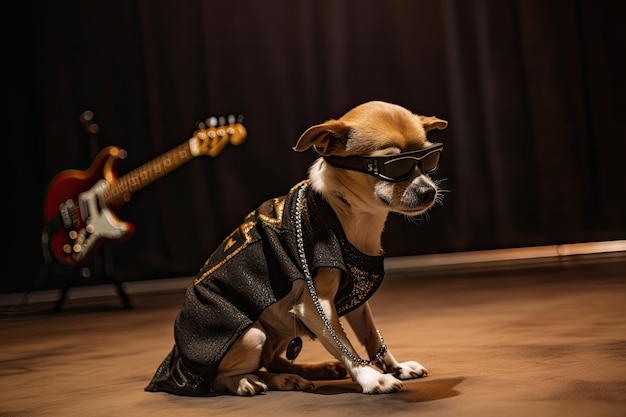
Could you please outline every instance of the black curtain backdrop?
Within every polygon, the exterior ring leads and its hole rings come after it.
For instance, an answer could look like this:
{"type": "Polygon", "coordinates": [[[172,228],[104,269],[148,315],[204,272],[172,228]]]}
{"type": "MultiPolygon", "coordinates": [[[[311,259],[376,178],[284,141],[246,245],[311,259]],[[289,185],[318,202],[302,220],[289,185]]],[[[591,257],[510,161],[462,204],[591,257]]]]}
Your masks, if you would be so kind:
{"type": "MultiPolygon", "coordinates": [[[[10,212],[9,256],[1,283],[3,293],[29,289],[43,262],[40,240],[47,186],[56,174],[67,169],[87,170],[97,148],[116,144],[129,153],[116,170],[120,176],[191,138],[196,122],[212,115],[242,114],[249,135],[244,145],[226,147],[216,158],[201,156],[135,193],[117,214],[137,229],[130,241],[108,244],[101,251],[114,274],[123,281],[194,275],[219,242],[260,202],[283,193],[304,177],[315,153],[295,153],[291,148],[305,128],[337,116],[367,100],[384,100],[400,104],[419,114],[439,116],[450,122],[447,130],[431,132],[430,139],[446,143],[440,170],[434,175],[448,191],[443,204],[418,221],[392,215],[383,239],[388,257],[609,240],[626,239],[626,190],[623,165],[626,155],[625,4],[622,0],[446,0],[187,0],[183,1],[111,0],[105,1],[31,1],[3,3],[5,99],[9,114],[5,176],[12,192],[3,199],[10,212]],[[100,128],[95,145],[78,120],[83,111],[91,109],[100,128]]],[[[41,286],[51,288],[61,285],[56,277],[47,277],[41,286]]]]}

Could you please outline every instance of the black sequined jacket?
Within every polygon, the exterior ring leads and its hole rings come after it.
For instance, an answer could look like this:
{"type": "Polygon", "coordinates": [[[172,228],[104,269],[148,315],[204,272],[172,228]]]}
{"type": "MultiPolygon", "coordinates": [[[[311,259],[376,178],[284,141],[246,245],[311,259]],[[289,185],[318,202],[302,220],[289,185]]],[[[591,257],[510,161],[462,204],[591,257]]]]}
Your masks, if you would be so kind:
{"type": "Polygon", "coordinates": [[[188,287],[183,305],[175,321],[174,331],[175,343],[173,348],[158,368],[146,391],[161,391],[182,395],[200,396],[210,394],[209,385],[226,353],[246,328],[259,318],[263,310],[288,294],[295,279],[305,279],[297,247],[296,216],[300,216],[306,257],[311,277],[319,267],[333,267],[343,271],[340,286],[334,301],[338,314],[342,316],[365,302],[378,288],[384,276],[383,257],[365,255],[348,242],[338,219],[329,205],[311,187],[307,179],[293,187],[287,195],[266,201],[244,219],[243,223],[227,237],[204,264],[192,284],[188,287]],[[295,200],[300,188],[305,193],[306,199],[300,210],[295,200]]]}

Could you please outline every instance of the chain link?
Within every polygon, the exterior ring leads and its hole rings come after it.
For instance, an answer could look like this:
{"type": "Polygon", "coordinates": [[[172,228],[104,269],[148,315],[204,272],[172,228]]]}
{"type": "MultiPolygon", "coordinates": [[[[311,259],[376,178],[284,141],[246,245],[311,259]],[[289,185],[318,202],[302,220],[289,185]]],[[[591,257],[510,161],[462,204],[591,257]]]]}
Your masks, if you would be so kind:
{"type": "Polygon", "coordinates": [[[379,330],[376,330],[381,342],[381,347],[373,358],[369,360],[365,360],[361,358],[348,349],[335,332],[331,323],[323,309],[320,301],[317,295],[309,269],[305,254],[303,237],[302,218],[304,197],[307,186],[302,186],[298,191],[296,203],[296,207],[299,212],[295,215],[296,227],[296,232],[298,251],[302,265],[305,278],[310,294],[318,312],[329,333],[344,355],[349,358],[352,362],[365,366],[369,366],[381,362],[387,352],[387,347],[379,330]]]}

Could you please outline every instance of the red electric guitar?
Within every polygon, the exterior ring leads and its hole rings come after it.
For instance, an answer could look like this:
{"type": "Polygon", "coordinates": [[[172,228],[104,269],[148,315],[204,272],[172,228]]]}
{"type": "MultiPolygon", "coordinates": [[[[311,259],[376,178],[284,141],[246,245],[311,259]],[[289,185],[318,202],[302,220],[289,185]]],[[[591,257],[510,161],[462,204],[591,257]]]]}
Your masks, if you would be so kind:
{"type": "Polygon", "coordinates": [[[134,226],[117,218],[115,213],[122,205],[130,200],[130,195],[200,155],[217,156],[227,144],[238,145],[242,144],[246,138],[247,132],[240,120],[231,115],[227,118],[209,118],[206,123],[201,123],[190,139],[151,161],[118,178],[116,172],[118,161],[126,157],[126,151],[112,145],[102,149],[87,171],[71,170],[62,171],[52,179],[45,198],[44,215],[45,224],[42,238],[44,246],[57,261],[68,266],[79,266],[87,262],[104,241],[122,241],[128,239],[134,233],[134,226]]]}

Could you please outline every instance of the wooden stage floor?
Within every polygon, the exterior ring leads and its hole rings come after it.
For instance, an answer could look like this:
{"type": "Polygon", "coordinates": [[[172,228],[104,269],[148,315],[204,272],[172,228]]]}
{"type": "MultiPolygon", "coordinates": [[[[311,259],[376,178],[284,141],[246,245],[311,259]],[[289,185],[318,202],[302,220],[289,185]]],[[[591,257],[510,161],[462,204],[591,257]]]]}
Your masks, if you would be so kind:
{"type": "MultiPolygon", "coordinates": [[[[198,399],[143,391],[157,367],[173,345],[173,322],[182,301],[183,289],[131,295],[134,309],[124,310],[115,295],[95,298],[69,299],[60,311],[53,314],[45,303],[3,309],[0,331],[0,416],[20,417],[45,416],[81,417],[118,416],[275,416],[410,416],[585,416],[623,416],[626,409],[626,259],[567,262],[548,266],[448,272],[412,270],[390,273],[370,302],[378,325],[395,357],[401,360],[417,360],[430,370],[427,378],[406,382],[402,391],[386,395],[363,395],[352,381],[317,382],[312,392],[273,392],[246,398],[223,395],[198,399]]],[[[306,341],[299,359],[304,361],[330,358],[317,341],[306,341]]]]}

